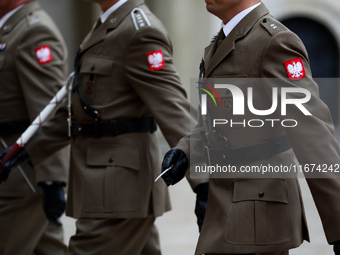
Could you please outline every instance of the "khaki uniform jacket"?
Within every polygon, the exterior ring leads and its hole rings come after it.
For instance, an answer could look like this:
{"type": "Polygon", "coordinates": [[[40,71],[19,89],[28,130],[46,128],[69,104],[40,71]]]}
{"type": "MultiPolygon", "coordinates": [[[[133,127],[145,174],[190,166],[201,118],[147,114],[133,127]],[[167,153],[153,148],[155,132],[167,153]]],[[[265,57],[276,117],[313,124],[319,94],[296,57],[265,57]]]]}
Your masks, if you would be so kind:
{"type": "MultiPolygon", "coordinates": [[[[87,102],[98,111],[102,120],[154,117],[170,146],[175,146],[181,138],[189,133],[190,113],[190,106],[172,61],[172,45],[165,29],[161,23],[149,10],[142,0],[129,0],[109,16],[107,20],[96,29],[94,27],[84,40],[77,58],[81,69],[78,76],[80,92],[87,102]],[[164,57],[165,67],[157,71],[150,71],[147,53],[161,50],[164,57]],[[90,79],[94,81],[94,86],[89,90],[87,84],[90,79]]],[[[67,210],[67,215],[79,218],[138,218],[150,215],[158,216],[170,208],[168,193],[163,181],[153,182],[160,173],[160,154],[155,132],[121,134],[117,136],[105,136],[98,138],[91,136],[76,136],[71,139],[71,168],[67,210]]],[[[34,165],[37,165],[69,141],[66,131],[61,123],[66,121],[67,115],[65,104],[57,112],[55,118],[48,123],[50,130],[42,128],[40,133],[32,139],[26,148],[34,165]],[[35,150],[36,145],[44,150],[35,150]]],[[[93,119],[85,113],[77,94],[72,93],[72,121],[92,124],[93,119]]],[[[202,180],[194,180],[191,185],[195,186],[202,180]]]]}
{"type": "MultiPolygon", "coordinates": [[[[216,89],[223,102],[223,107],[215,105],[208,100],[207,107],[212,119],[232,119],[238,122],[253,119],[294,119],[298,121],[298,126],[294,128],[284,128],[279,124],[273,128],[267,124],[260,128],[224,125],[218,126],[232,147],[242,147],[251,145],[286,134],[288,135],[292,148],[267,159],[237,163],[237,170],[242,166],[281,166],[294,165],[294,152],[300,164],[325,164],[329,166],[340,163],[340,153],[338,144],[334,137],[333,125],[328,108],[318,97],[318,86],[313,80],[305,47],[298,37],[272,17],[265,6],[261,4],[244,18],[233,30],[216,50],[217,40],[205,49],[205,78],[233,78],[232,82],[237,78],[237,83],[231,83],[241,89],[245,96],[245,105],[247,105],[247,88],[251,86],[251,78],[277,78],[286,79],[279,82],[274,80],[264,81],[252,89],[255,109],[270,109],[272,104],[272,87],[298,87],[308,89],[312,94],[311,100],[304,105],[313,116],[304,116],[297,107],[288,106],[287,116],[281,116],[275,113],[271,116],[258,116],[249,112],[245,106],[245,116],[234,116],[227,99],[233,99],[229,90],[216,89]],[[298,81],[289,80],[284,62],[301,57],[306,71],[306,76],[298,81]]],[[[308,241],[308,235],[299,185],[297,178],[251,178],[246,174],[241,178],[211,178],[207,210],[201,234],[198,243],[196,254],[214,253],[219,254],[250,253],[266,253],[286,250],[300,245],[304,239],[308,241]]],[[[340,239],[340,226],[339,209],[340,180],[332,178],[331,173],[325,173],[321,176],[329,179],[307,179],[321,218],[328,242],[331,243],[340,239]]],[[[199,133],[204,128],[199,124],[191,135],[182,139],[177,147],[185,152],[188,157],[201,153],[204,143],[199,133]],[[192,146],[189,150],[190,137],[192,146]]],[[[211,132],[208,137],[213,146],[219,148],[220,144],[211,132]]]]}
{"type": "MultiPolygon", "coordinates": [[[[4,123],[28,120],[32,122],[44,107],[62,86],[67,72],[66,68],[67,50],[63,39],[58,29],[47,13],[42,10],[36,0],[26,4],[13,15],[6,22],[0,30],[0,43],[5,45],[4,49],[0,50],[0,123],[4,123]],[[39,64],[39,60],[35,51],[45,45],[49,46],[52,56],[52,60],[44,64],[39,64]]],[[[68,174],[68,156],[69,152],[65,149],[44,163],[34,171],[27,163],[22,166],[29,177],[32,183],[36,183],[46,181],[58,181],[67,182],[68,174]]],[[[18,170],[14,169],[11,173],[6,183],[0,186],[0,196],[9,196],[16,197],[31,194],[33,194],[28,185],[18,170]]],[[[19,138],[20,134],[10,135],[4,136],[0,134],[4,139],[9,147],[19,138]]]]}

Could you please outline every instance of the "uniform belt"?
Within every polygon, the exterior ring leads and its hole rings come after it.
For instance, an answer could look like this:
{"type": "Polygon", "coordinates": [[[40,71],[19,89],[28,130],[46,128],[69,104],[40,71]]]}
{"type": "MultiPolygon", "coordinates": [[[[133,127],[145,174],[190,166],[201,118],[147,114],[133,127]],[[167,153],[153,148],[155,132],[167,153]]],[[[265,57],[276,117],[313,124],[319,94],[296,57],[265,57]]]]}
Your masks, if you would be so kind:
{"type": "Polygon", "coordinates": [[[244,162],[248,162],[258,160],[269,158],[277,154],[285,151],[290,149],[291,145],[287,136],[288,135],[283,135],[276,138],[268,140],[262,141],[261,143],[249,146],[236,148],[222,149],[215,150],[210,148],[206,148],[207,163],[212,164],[213,165],[217,163],[222,164],[235,164],[244,162]]]}
{"type": "Polygon", "coordinates": [[[3,136],[15,134],[19,134],[23,133],[30,125],[32,123],[28,120],[25,120],[21,121],[17,121],[2,123],[0,123],[0,136],[3,136]]]}
{"type": "Polygon", "coordinates": [[[111,120],[106,122],[92,123],[80,123],[72,122],[71,128],[71,132],[72,136],[84,135],[101,137],[102,136],[116,136],[127,133],[144,132],[155,132],[157,129],[157,125],[153,117],[148,118],[137,118],[129,119],[111,120]]]}

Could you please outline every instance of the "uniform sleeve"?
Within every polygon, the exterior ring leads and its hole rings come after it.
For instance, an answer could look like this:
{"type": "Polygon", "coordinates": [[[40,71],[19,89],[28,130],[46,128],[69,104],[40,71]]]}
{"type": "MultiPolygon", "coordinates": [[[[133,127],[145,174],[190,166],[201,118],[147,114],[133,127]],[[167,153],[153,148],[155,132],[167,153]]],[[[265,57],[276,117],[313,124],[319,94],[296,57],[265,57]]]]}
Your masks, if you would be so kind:
{"type": "Polygon", "coordinates": [[[39,26],[32,26],[23,37],[19,47],[16,52],[16,69],[30,119],[32,122],[34,119],[53,97],[60,89],[65,81],[67,52],[65,47],[55,34],[46,26],[41,25],[39,26]]]}
{"type": "MultiPolygon", "coordinates": [[[[318,85],[313,81],[307,53],[303,44],[297,36],[288,31],[286,32],[281,32],[273,36],[267,47],[262,61],[261,70],[261,77],[272,78],[279,78],[279,80],[270,79],[263,83],[268,94],[271,95],[273,87],[303,88],[311,91],[311,97],[310,101],[302,105],[313,115],[307,117],[294,105],[287,105],[287,114],[283,119],[295,119],[299,124],[293,128],[285,128],[296,157],[301,165],[312,165],[310,164],[333,166],[340,163],[340,151],[338,143],[334,136],[334,129],[330,113],[328,107],[320,100],[318,92],[318,85]],[[302,59],[306,74],[301,80],[290,80],[284,62],[296,59],[298,58],[302,59]]],[[[340,205],[339,200],[340,184],[339,173],[334,173],[328,171],[317,175],[318,178],[314,178],[316,173],[305,173],[308,184],[321,217],[326,236],[329,243],[340,240],[340,218],[333,215],[340,215],[340,205]]],[[[289,98],[293,98],[298,99],[302,95],[298,93],[289,94],[289,98]]],[[[278,97],[281,98],[281,92],[278,97]]]]}
{"type": "Polygon", "coordinates": [[[198,122],[193,131],[188,135],[182,138],[176,146],[176,148],[182,150],[185,154],[189,160],[189,167],[187,170],[189,171],[192,165],[200,165],[205,163],[205,157],[203,147],[204,149],[204,136],[205,136],[204,132],[202,115],[198,112],[200,112],[200,105],[198,108],[197,118],[198,122]]]}
{"type": "MultiPolygon", "coordinates": [[[[132,39],[127,50],[124,65],[126,76],[138,95],[149,109],[155,119],[167,141],[171,147],[175,146],[181,138],[188,134],[190,130],[190,122],[195,121],[196,116],[190,116],[190,104],[187,98],[186,92],[181,84],[178,74],[174,66],[172,58],[172,48],[171,43],[167,35],[155,27],[150,26],[139,30],[132,39]],[[164,59],[164,68],[158,70],[154,70],[150,67],[147,54],[161,51],[164,59]]],[[[200,183],[208,180],[192,179],[188,180],[193,188],[200,183]]]]}
{"type": "MultiPolygon", "coordinates": [[[[30,27],[23,36],[19,47],[16,52],[16,59],[15,63],[17,72],[30,121],[32,122],[49,102],[53,97],[61,88],[64,82],[67,68],[66,64],[67,52],[65,45],[61,40],[49,27],[42,24],[38,24],[30,27]]],[[[67,149],[57,153],[55,156],[49,159],[43,164],[36,168],[36,182],[51,181],[60,181],[67,182],[68,174],[68,164],[69,150],[67,149]]],[[[40,145],[29,152],[33,163],[35,160],[34,155],[40,153],[40,145]]]]}
{"type": "Polygon", "coordinates": [[[70,139],[67,132],[67,119],[68,115],[67,106],[67,99],[65,98],[58,106],[48,119],[38,130],[25,146],[25,149],[29,156],[33,166],[37,171],[37,182],[48,181],[60,181],[67,182],[68,178],[69,160],[69,148],[65,148],[70,144],[70,139]]]}

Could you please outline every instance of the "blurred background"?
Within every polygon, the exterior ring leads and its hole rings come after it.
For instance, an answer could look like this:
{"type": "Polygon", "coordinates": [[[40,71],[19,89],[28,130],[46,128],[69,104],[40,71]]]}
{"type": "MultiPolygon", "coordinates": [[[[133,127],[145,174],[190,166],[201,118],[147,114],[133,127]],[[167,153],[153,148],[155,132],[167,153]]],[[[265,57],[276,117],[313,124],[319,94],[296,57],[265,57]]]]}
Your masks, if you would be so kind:
{"type": "MultiPolygon", "coordinates": [[[[309,53],[313,73],[315,78],[328,78],[319,80],[321,98],[329,105],[338,135],[339,119],[339,83],[338,79],[340,72],[340,0],[262,0],[266,5],[273,15],[301,37],[309,53]]],[[[220,30],[221,21],[206,11],[204,0],[145,0],[152,11],[161,19],[168,31],[173,43],[174,51],[174,61],[184,86],[189,90],[190,78],[198,77],[198,67],[205,48],[209,43],[213,35],[220,30]]],[[[157,220],[161,238],[161,243],[164,255],[177,254],[193,254],[198,235],[194,210],[195,197],[186,181],[182,181],[179,185],[170,188],[173,210],[157,220]]],[[[69,50],[69,66],[71,72],[75,54],[83,39],[97,19],[100,12],[98,5],[81,0],[38,0],[42,6],[53,18],[62,32],[69,50]]],[[[312,244],[304,243],[300,248],[292,250],[291,254],[295,255],[310,254],[308,255],[332,254],[332,248],[328,246],[324,236],[320,220],[312,198],[306,185],[305,180],[301,179],[302,188],[312,244]]],[[[66,243],[75,230],[73,218],[63,217],[66,232],[65,239],[66,243]]],[[[160,133],[159,138],[163,153],[169,149],[160,133]]]]}

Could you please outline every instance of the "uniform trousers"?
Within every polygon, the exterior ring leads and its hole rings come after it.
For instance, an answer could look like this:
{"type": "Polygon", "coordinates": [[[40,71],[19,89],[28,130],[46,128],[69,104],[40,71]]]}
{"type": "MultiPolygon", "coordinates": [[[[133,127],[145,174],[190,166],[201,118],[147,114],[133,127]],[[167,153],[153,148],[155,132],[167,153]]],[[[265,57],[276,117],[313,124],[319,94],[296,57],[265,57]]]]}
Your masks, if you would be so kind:
{"type": "Polygon", "coordinates": [[[69,245],[69,255],[161,255],[158,231],[154,224],[155,218],[151,216],[144,218],[118,219],[78,219],[76,223],[77,233],[71,237],[69,245]]]}
{"type": "Polygon", "coordinates": [[[31,194],[33,195],[18,198],[6,197],[0,197],[0,255],[51,255],[65,255],[67,248],[63,241],[63,228],[49,223],[44,213],[42,203],[42,199],[41,195],[31,194]]]}

